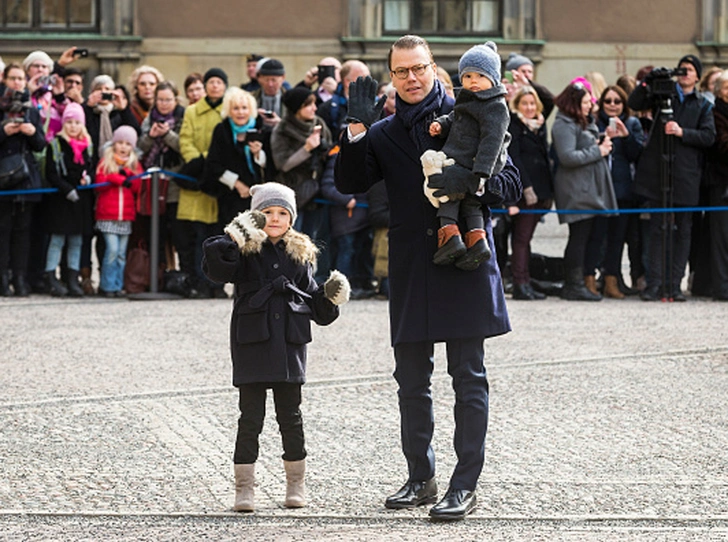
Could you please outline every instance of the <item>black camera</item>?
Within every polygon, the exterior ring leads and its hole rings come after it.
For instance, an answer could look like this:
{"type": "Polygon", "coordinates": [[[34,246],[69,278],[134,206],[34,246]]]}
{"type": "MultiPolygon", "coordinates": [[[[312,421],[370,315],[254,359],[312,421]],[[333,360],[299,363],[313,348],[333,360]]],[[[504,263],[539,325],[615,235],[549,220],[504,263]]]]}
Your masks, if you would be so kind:
{"type": "Polygon", "coordinates": [[[33,107],[32,102],[30,101],[27,93],[20,91],[12,91],[8,88],[4,94],[0,99],[0,110],[13,115],[24,114],[33,107]]]}
{"type": "Polygon", "coordinates": [[[102,92],[101,97],[102,100],[107,101],[112,101],[114,97],[114,94],[110,92],[102,92]]]}
{"type": "Polygon", "coordinates": [[[246,134],[245,141],[248,142],[261,141],[262,137],[262,135],[258,130],[252,129],[244,133],[246,134]]]}
{"type": "Polygon", "coordinates": [[[330,77],[336,80],[335,73],[336,67],[327,65],[319,65],[317,69],[317,77],[319,84],[323,82],[326,78],[330,77]]]}
{"type": "Polygon", "coordinates": [[[670,97],[676,94],[675,82],[672,78],[676,76],[682,76],[687,75],[687,68],[681,67],[672,69],[661,67],[653,69],[647,77],[650,88],[653,95],[659,97],[670,97]]]}

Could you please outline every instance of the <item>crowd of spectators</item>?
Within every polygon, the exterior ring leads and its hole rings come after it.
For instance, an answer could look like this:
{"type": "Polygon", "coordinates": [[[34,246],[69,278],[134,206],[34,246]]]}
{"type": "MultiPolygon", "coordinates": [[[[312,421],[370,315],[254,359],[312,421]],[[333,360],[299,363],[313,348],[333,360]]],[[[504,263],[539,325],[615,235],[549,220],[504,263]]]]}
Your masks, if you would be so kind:
{"type": "MultiPolygon", "coordinates": [[[[159,260],[161,275],[175,271],[185,277],[185,296],[204,298],[227,298],[223,285],[211,282],[201,271],[202,240],[222,232],[226,223],[250,206],[250,187],[272,179],[295,189],[298,209],[295,227],[310,236],[321,250],[316,279],[323,280],[333,268],[341,270],[352,282],[352,298],[387,297],[387,197],[382,183],[363,194],[341,194],[332,182],[339,138],[346,126],[349,84],[370,71],[362,61],[325,57],[294,85],[287,83],[285,66],[279,60],[252,54],[247,57],[247,81],[238,86],[218,67],[187,75],[181,89],[165,78],[163,67],[138,66],[124,85],[105,74],[86,82],[84,73],[73,66],[78,51],[72,46],[55,61],[42,51],[31,52],[22,62],[3,65],[0,86],[0,157],[22,155],[26,174],[19,185],[0,187],[0,296],[26,296],[31,294],[124,296],[131,284],[95,284],[92,266],[110,262],[109,225],[97,216],[101,188],[86,190],[102,178],[113,184],[102,159],[118,161],[119,190],[131,190],[134,210],[114,222],[130,222],[124,251],[149,247],[152,210],[156,204],[160,221],[159,260]],[[133,140],[139,168],[130,168],[107,150],[121,140],[133,140]],[[159,201],[152,202],[149,178],[138,179],[135,172],[160,167],[159,201]],[[59,189],[54,195],[35,190],[49,187],[59,189]]],[[[672,207],[726,206],[728,195],[728,74],[715,66],[704,71],[699,59],[689,54],[677,63],[689,73],[671,78],[673,118],[665,119],[651,86],[664,75],[648,66],[611,84],[595,71],[576,77],[556,96],[536,80],[533,61],[514,52],[504,63],[503,80],[511,113],[509,152],[522,177],[523,199],[495,216],[497,257],[504,276],[504,288],[517,300],[540,300],[557,290],[564,299],[591,300],[639,295],[645,300],[685,300],[680,284],[689,261],[691,294],[728,300],[728,212],[649,212],[661,206],[659,146],[668,135],[674,152],[672,207]],[[530,242],[543,214],[555,205],[569,229],[560,290],[531,275],[530,242]],[[589,214],[596,209],[642,209],[640,213],[589,214]],[[623,277],[622,255],[628,247],[629,285],[623,277]],[[671,232],[667,259],[662,241],[666,226],[671,232]],[[552,133],[546,123],[555,110],[552,133]]],[[[393,86],[383,81],[378,88],[384,115],[394,114],[396,104],[393,86]]],[[[459,81],[440,68],[438,73],[448,93],[458,91],[459,81]]],[[[123,270],[126,254],[117,255],[123,270]]]]}

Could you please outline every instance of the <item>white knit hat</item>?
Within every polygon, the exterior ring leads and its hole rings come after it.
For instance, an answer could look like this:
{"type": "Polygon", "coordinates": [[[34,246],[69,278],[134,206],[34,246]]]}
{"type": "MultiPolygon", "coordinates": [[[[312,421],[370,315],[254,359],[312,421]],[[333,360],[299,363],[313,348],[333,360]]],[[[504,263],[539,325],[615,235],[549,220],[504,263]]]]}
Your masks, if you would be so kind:
{"type": "Polygon", "coordinates": [[[294,223],[297,217],[295,192],[289,187],[279,183],[273,182],[266,182],[262,184],[255,185],[249,190],[252,197],[251,205],[251,209],[261,211],[269,207],[278,206],[285,208],[291,214],[291,224],[294,223]]]}
{"type": "Polygon", "coordinates": [[[23,69],[27,72],[29,66],[35,62],[39,62],[49,67],[50,70],[52,70],[54,65],[53,61],[49,55],[43,51],[38,50],[30,53],[23,61],[23,69]]]}

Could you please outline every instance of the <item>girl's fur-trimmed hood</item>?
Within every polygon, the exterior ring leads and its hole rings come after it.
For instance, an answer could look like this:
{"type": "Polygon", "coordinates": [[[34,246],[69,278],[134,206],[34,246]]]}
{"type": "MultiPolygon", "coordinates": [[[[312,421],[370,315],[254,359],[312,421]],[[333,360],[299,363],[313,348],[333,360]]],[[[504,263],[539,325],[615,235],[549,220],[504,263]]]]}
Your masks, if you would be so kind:
{"type": "Polygon", "coordinates": [[[319,250],[308,235],[297,231],[291,228],[283,235],[280,242],[284,242],[287,255],[297,264],[302,265],[311,264],[315,270],[317,262],[317,257],[319,250]]]}

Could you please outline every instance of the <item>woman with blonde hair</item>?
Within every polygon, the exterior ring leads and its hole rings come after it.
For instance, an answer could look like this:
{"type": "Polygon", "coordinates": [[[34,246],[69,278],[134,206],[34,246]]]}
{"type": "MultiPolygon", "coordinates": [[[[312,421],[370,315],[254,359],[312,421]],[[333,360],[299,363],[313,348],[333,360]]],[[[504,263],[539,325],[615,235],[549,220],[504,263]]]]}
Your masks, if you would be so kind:
{"type": "Polygon", "coordinates": [[[143,65],[134,70],[129,78],[128,88],[131,98],[130,106],[135,118],[140,126],[154,104],[154,100],[156,87],[160,82],[164,81],[164,77],[158,69],[148,65],[143,65]]]}
{"type": "Polygon", "coordinates": [[[221,112],[222,120],[214,129],[204,172],[203,190],[218,198],[218,224],[223,225],[227,224],[240,213],[250,208],[250,188],[264,180],[263,175],[267,159],[261,139],[262,129],[255,98],[249,93],[237,87],[231,87],[225,92],[221,112]]]}
{"type": "Polygon", "coordinates": [[[523,196],[517,205],[508,208],[509,214],[513,216],[511,270],[513,278],[513,299],[528,300],[543,300],[546,296],[531,287],[529,271],[530,243],[541,215],[534,213],[520,213],[520,209],[549,209],[552,203],[553,191],[553,182],[548,154],[547,134],[543,112],[543,106],[535,89],[530,86],[521,86],[510,101],[511,119],[509,130],[512,139],[509,148],[509,154],[520,172],[523,189],[523,196]]]}

